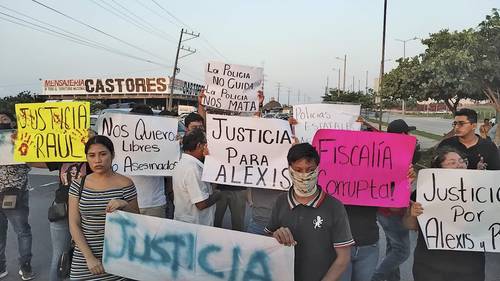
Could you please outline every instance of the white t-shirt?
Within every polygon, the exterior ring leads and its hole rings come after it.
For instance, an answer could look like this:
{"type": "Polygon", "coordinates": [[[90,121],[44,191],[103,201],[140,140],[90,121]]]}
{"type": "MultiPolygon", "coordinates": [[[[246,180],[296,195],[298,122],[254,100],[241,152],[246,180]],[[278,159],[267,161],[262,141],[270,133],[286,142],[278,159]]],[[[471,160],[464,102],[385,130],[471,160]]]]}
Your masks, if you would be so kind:
{"type": "Polygon", "coordinates": [[[139,208],[146,208],[157,207],[162,206],[166,204],[166,199],[165,190],[164,177],[158,176],[128,176],[134,183],[136,187],[137,193],[137,197],[139,208]]]}
{"type": "Polygon", "coordinates": [[[201,202],[207,199],[213,192],[211,185],[201,180],[203,168],[203,163],[191,155],[183,153],[180,162],[174,171],[173,178],[174,204],[175,208],[174,219],[185,222],[203,225],[213,226],[215,210],[215,204],[203,210],[199,210],[195,205],[195,203],[201,202]]]}

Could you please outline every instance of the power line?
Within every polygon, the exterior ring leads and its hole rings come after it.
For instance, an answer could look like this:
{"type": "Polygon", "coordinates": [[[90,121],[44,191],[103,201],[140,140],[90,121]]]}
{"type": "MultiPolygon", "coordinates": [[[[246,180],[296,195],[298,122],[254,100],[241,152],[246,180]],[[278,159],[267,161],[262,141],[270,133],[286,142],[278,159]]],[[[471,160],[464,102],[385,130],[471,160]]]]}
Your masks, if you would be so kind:
{"type": "Polygon", "coordinates": [[[229,59],[225,56],[216,48],[204,37],[203,38],[203,35],[201,39],[211,48],[220,56],[227,61],[229,61],[229,59]]]}
{"type": "MultiPolygon", "coordinates": [[[[194,29],[181,20],[172,13],[162,6],[156,1],[154,0],[150,0],[155,4],[159,7],[159,8],[165,12],[171,17],[177,21],[181,25],[177,24],[180,27],[186,27],[192,30],[194,30],[194,29]]],[[[229,59],[225,56],[216,48],[203,36],[201,36],[201,39],[206,43],[208,47],[212,49],[215,54],[221,57],[227,61],[229,61],[229,59]]]]}
{"type": "MultiPolygon", "coordinates": [[[[80,39],[77,35],[73,33],[35,19],[31,17],[25,16],[47,25],[54,27],[67,33],[67,34],[30,22],[14,16],[1,12],[0,13],[1,14],[19,21],[23,22],[27,24],[25,24],[18,22],[2,17],[0,19],[15,24],[60,38],[82,45],[98,49],[105,50],[112,53],[131,58],[145,62],[162,66],[167,68],[172,67],[167,65],[159,63],[146,59],[135,56],[100,44],[94,41],[86,39],[84,40],[80,39]],[[72,34],[78,37],[76,37],[69,35],[68,34],[72,34]]],[[[6,7],[0,5],[1,7],[6,8],[6,7]]]]}
{"type": "MultiPolygon", "coordinates": [[[[102,5],[95,0],[91,0],[92,2],[110,13],[111,13],[125,21],[141,29],[142,30],[167,41],[172,42],[161,36],[155,32],[146,28],[146,27],[138,23],[133,19],[129,16],[118,10],[115,11],[113,6],[111,6],[111,9],[102,5]]],[[[105,2],[101,2],[107,5],[111,5],[105,2]]]]}
{"type": "Polygon", "coordinates": [[[128,13],[133,17],[137,19],[137,21],[141,23],[146,26],[148,26],[151,31],[155,32],[169,38],[175,44],[172,37],[161,30],[157,28],[148,22],[131,11],[126,7],[115,0],[110,0],[128,13]]]}
{"type": "Polygon", "coordinates": [[[156,55],[155,54],[135,45],[108,33],[97,28],[84,22],[66,14],[58,10],[51,7],[36,0],[31,1],[54,12],[74,21],[91,29],[102,34],[114,39],[135,49],[139,50],[162,60],[164,60],[165,59],[161,57],[156,55]]]}
{"type": "Polygon", "coordinates": [[[168,18],[166,18],[159,13],[155,10],[149,7],[143,3],[139,0],[134,0],[143,7],[156,15],[160,18],[165,19],[171,23],[175,25],[178,25],[170,19],[168,18]]]}
{"type": "Polygon", "coordinates": [[[170,12],[162,6],[157,2],[154,0],[150,0],[155,4],[162,10],[167,13],[170,17],[174,18],[177,22],[181,24],[182,25],[178,25],[178,27],[187,27],[192,30],[194,29],[190,27],[190,26],[186,24],[170,12]]]}

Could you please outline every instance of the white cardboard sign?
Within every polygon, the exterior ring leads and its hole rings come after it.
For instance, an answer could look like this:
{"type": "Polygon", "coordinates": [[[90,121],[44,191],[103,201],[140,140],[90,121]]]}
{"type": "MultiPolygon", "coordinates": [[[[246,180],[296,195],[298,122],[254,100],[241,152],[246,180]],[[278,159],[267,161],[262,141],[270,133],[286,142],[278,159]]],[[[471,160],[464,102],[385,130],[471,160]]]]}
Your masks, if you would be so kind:
{"type": "Polygon", "coordinates": [[[278,119],[266,119],[254,117],[243,117],[208,114],[207,119],[207,140],[210,153],[206,158],[202,177],[203,181],[231,185],[272,189],[287,190],[291,185],[291,180],[288,172],[287,153],[293,142],[290,126],[287,121],[278,119]]]}
{"type": "Polygon", "coordinates": [[[352,130],[359,131],[361,128],[361,123],[356,121],[360,115],[361,105],[335,104],[302,104],[302,105],[293,105],[293,116],[298,122],[295,126],[295,135],[299,140],[301,142],[307,142],[311,143],[314,136],[317,130],[322,129],[352,130]]]}
{"type": "Polygon", "coordinates": [[[114,113],[106,113],[99,116],[97,123],[97,130],[99,135],[103,135],[108,137],[112,140],[115,150],[115,157],[113,166],[113,170],[128,175],[165,176],[171,176],[180,158],[180,147],[177,139],[178,123],[178,119],[169,117],[114,113]]]}
{"type": "Polygon", "coordinates": [[[421,203],[424,209],[423,214],[418,217],[419,225],[427,245],[428,249],[458,250],[456,251],[500,252],[500,171],[469,170],[459,169],[424,169],[419,172],[417,188],[417,201],[421,203]]]}
{"type": "Polygon", "coordinates": [[[218,109],[239,112],[259,112],[258,91],[262,89],[263,81],[263,68],[259,67],[253,67],[233,64],[229,64],[218,62],[210,62],[206,65],[205,74],[205,97],[202,102],[205,106],[218,109]]]}
{"type": "Polygon", "coordinates": [[[23,163],[16,162],[14,159],[14,145],[12,141],[12,135],[14,132],[14,130],[0,130],[0,165],[14,165],[21,164],[23,163]]]}

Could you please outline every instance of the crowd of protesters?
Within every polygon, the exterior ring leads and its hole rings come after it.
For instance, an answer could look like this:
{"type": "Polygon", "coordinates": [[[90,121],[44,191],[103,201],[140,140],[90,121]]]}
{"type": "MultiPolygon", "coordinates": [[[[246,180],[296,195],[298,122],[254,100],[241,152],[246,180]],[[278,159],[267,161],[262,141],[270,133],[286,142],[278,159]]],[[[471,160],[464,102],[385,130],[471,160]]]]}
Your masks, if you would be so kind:
{"type": "MultiPolygon", "coordinates": [[[[172,178],[139,176],[128,177],[115,172],[111,168],[115,152],[112,141],[104,136],[91,136],[85,146],[86,163],[34,163],[0,166],[0,193],[3,203],[0,213],[0,279],[7,276],[5,251],[8,221],[13,226],[18,242],[20,276],[22,280],[30,280],[36,277],[31,268],[32,233],[28,221],[29,209],[28,174],[31,166],[59,172],[60,185],[56,191],[52,206],[67,206],[67,215],[50,219],[52,254],[49,281],[63,280],[62,259],[74,246],[70,269],[70,280],[127,280],[106,273],[102,264],[102,254],[106,213],[119,210],[221,228],[226,210],[231,210],[231,229],[272,236],[280,243],[295,249],[295,280],[390,281],[401,281],[399,267],[411,255],[409,230],[419,230],[416,217],[425,212],[413,193],[409,208],[383,208],[359,206],[345,206],[338,200],[324,192],[317,183],[320,158],[314,147],[307,143],[296,143],[290,148],[287,158],[292,186],[289,191],[281,191],[218,185],[201,181],[204,158],[209,153],[205,131],[205,111],[201,106],[198,113],[191,113],[185,119],[186,132],[181,141],[182,156],[172,178]],[[386,235],[386,256],[379,259],[379,224],[386,235]],[[308,223],[318,218],[327,221],[318,232],[317,224],[308,223]],[[5,207],[6,198],[16,198],[14,208],[5,207]],[[245,211],[248,205],[251,211],[249,224],[245,226],[245,211]]],[[[500,159],[498,149],[487,136],[489,128],[481,126],[481,136],[474,133],[478,125],[476,112],[468,108],[456,111],[452,124],[455,135],[441,142],[430,164],[436,168],[500,170],[500,159]]],[[[480,281],[485,279],[485,253],[428,250],[420,233],[414,253],[413,275],[415,281],[480,281]]],[[[387,131],[391,133],[408,134],[415,129],[402,120],[395,120],[389,124],[387,131]]],[[[0,112],[0,129],[15,129],[15,117],[7,112],[0,112]]],[[[138,105],[131,111],[135,114],[151,115],[152,111],[147,105],[138,105]]],[[[411,166],[407,176],[414,182],[416,175],[411,166]]],[[[414,154],[414,163],[418,160],[419,154],[417,149],[414,154]]],[[[297,121],[289,120],[292,127],[297,121]]]]}

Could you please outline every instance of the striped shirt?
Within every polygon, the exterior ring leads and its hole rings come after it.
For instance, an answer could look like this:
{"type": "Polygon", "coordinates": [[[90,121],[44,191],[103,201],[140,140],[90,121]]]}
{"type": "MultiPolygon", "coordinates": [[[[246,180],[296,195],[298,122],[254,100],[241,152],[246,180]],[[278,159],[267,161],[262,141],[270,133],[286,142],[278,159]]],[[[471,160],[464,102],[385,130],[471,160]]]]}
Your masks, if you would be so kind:
{"type": "MultiPolygon", "coordinates": [[[[84,187],[80,195],[81,183],[73,181],[70,187],[69,195],[77,198],[80,197],[79,204],[79,208],[81,220],[80,226],[87,243],[96,259],[102,260],[106,214],[106,207],[109,201],[113,199],[121,199],[129,202],[137,197],[136,193],[136,189],[134,185],[121,188],[112,188],[104,190],[94,190],[84,187]]],[[[108,274],[98,275],[93,275],[89,270],[85,259],[78,246],[75,246],[72,260],[70,278],[72,280],[125,280],[124,278],[108,274]]]]}

